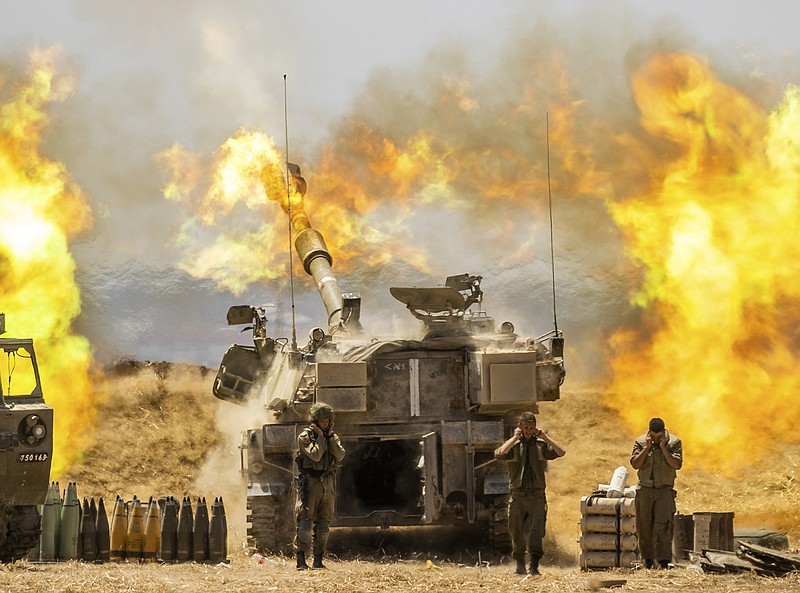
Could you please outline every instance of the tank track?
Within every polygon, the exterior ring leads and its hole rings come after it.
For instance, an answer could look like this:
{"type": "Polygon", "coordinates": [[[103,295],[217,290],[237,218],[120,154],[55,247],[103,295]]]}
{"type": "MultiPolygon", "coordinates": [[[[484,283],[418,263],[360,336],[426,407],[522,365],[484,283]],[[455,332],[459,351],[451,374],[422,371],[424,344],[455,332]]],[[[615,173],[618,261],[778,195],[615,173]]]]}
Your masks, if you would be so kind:
{"type": "Polygon", "coordinates": [[[27,556],[30,550],[37,545],[41,532],[41,518],[35,505],[23,505],[15,506],[3,505],[0,509],[0,562],[9,563],[27,556]]]}
{"type": "Polygon", "coordinates": [[[506,495],[496,496],[491,508],[490,534],[492,546],[495,553],[499,555],[509,555],[512,550],[511,539],[508,524],[508,502],[510,497],[506,495]]]}
{"type": "Polygon", "coordinates": [[[293,541],[296,529],[293,509],[294,503],[292,495],[257,496],[247,496],[247,519],[248,523],[247,532],[249,543],[258,550],[262,552],[276,554],[290,554],[293,549],[293,541]]]}

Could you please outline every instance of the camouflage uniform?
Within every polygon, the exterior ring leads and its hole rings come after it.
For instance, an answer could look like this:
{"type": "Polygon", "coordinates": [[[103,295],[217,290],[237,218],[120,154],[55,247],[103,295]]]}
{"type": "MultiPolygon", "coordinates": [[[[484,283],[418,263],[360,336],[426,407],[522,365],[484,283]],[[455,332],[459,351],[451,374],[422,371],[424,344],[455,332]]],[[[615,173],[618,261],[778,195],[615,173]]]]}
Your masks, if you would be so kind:
{"type": "Polygon", "coordinates": [[[326,551],[330,525],[334,513],[335,491],[335,479],[334,472],[336,463],[344,458],[345,451],[337,434],[319,437],[311,428],[305,428],[298,437],[298,447],[296,458],[298,469],[298,495],[296,507],[296,518],[297,526],[295,542],[295,548],[298,558],[298,568],[305,567],[305,558],[312,550],[313,540],[314,567],[323,569],[322,558],[326,551]]]}
{"type": "MultiPolygon", "coordinates": [[[[675,502],[676,492],[673,487],[677,471],[668,464],[659,446],[654,445],[644,461],[642,467],[638,469],[638,484],[635,498],[636,518],[636,526],[640,555],[648,564],[654,560],[663,566],[672,560],[672,542],[676,507],[675,502]]],[[[671,454],[682,463],[682,443],[679,437],[666,432],[667,447],[671,454]]],[[[637,438],[632,451],[631,460],[646,448],[648,434],[644,434],[637,438]]]]}
{"type": "Polygon", "coordinates": [[[526,551],[530,553],[531,563],[536,566],[543,554],[543,539],[545,535],[547,504],[545,492],[546,484],[545,474],[548,461],[559,457],[552,445],[540,439],[533,438],[527,443],[521,440],[504,456],[498,447],[494,453],[494,458],[508,461],[509,483],[511,494],[508,507],[508,521],[512,544],[512,555],[517,562],[524,562],[526,551]]]}

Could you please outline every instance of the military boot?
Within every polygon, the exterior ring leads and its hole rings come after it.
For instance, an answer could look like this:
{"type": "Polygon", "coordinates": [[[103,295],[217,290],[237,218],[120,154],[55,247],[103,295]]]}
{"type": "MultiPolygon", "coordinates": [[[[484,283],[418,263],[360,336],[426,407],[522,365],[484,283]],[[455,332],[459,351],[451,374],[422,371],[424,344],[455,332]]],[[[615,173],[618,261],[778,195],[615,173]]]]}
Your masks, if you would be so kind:
{"type": "Polygon", "coordinates": [[[529,574],[532,575],[537,576],[541,574],[538,568],[538,562],[531,562],[529,570],[529,574]]]}
{"type": "Polygon", "coordinates": [[[527,574],[526,568],[524,560],[517,560],[515,572],[514,574],[521,575],[527,574]]]}
{"type": "Polygon", "coordinates": [[[323,563],[322,561],[323,557],[323,553],[316,553],[318,554],[314,554],[314,559],[311,568],[316,569],[325,569],[326,567],[323,563]]]}
{"type": "Polygon", "coordinates": [[[305,553],[298,551],[296,555],[296,566],[297,570],[308,570],[309,566],[307,565],[305,557],[305,553]]]}

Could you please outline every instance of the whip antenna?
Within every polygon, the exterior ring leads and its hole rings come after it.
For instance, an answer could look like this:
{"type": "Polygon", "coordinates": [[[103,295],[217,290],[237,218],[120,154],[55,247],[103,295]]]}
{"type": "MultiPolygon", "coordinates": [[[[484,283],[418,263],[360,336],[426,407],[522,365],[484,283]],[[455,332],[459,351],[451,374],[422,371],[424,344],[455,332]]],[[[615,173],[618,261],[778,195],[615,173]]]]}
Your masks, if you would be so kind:
{"type": "Polygon", "coordinates": [[[288,233],[288,244],[289,264],[291,307],[291,347],[292,351],[297,351],[296,323],[293,266],[292,230],[291,195],[291,186],[289,154],[288,125],[287,75],[284,73],[284,113],[285,135],[285,153],[286,157],[285,168],[287,195],[288,233]]]}
{"type": "Polygon", "coordinates": [[[556,292],[555,269],[553,230],[553,215],[552,198],[550,176],[550,155],[549,132],[549,111],[546,115],[546,124],[547,180],[549,211],[550,239],[551,262],[552,282],[553,305],[554,323],[554,329],[557,337],[559,332],[558,331],[556,305],[556,292]]]}

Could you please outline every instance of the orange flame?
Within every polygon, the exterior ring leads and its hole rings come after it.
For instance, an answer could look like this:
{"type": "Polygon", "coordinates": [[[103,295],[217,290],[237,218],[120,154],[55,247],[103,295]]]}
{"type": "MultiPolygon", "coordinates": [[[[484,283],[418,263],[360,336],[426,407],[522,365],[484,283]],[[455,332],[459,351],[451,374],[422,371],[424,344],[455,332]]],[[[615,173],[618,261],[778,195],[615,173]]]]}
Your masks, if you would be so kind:
{"type": "MultiPolygon", "coordinates": [[[[269,202],[278,202],[286,213],[291,200],[292,225],[295,230],[313,226],[322,232],[330,249],[343,255],[337,263],[341,269],[347,269],[347,262],[361,255],[371,265],[390,255],[392,244],[398,252],[402,247],[395,236],[403,231],[393,228],[391,234],[380,231],[376,220],[371,220],[367,211],[376,209],[376,201],[367,197],[361,186],[334,174],[322,175],[311,182],[316,198],[305,197],[313,206],[315,223],[311,224],[305,214],[303,196],[293,187],[287,197],[283,157],[276,148],[274,141],[260,132],[243,130],[223,144],[215,153],[211,162],[205,164],[199,155],[190,154],[177,145],[157,155],[157,160],[169,178],[164,190],[164,195],[185,205],[188,212],[179,243],[190,249],[199,246],[205,229],[213,229],[214,236],[210,246],[201,248],[186,259],[183,267],[194,276],[212,278],[221,287],[239,294],[251,283],[284,278],[287,221],[284,214],[271,209],[269,202]],[[368,257],[362,243],[382,245],[375,255],[368,257]],[[208,179],[206,191],[197,190],[208,179]]],[[[408,151],[400,151],[387,142],[382,147],[382,157],[375,162],[376,174],[386,175],[404,189],[423,165],[419,162],[429,156],[424,140],[416,139],[408,151]]],[[[404,254],[419,268],[426,269],[427,265],[424,253],[406,246],[404,254]]],[[[403,225],[401,217],[395,220],[395,225],[403,225]]]]}
{"type": "MultiPolygon", "coordinates": [[[[178,144],[156,156],[168,179],[164,192],[165,196],[184,205],[188,213],[178,243],[192,253],[183,264],[184,269],[193,276],[211,278],[221,287],[240,295],[251,284],[280,277],[285,249],[285,219],[270,212],[261,183],[261,172],[267,165],[277,169],[282,159],[272,140],[260,132],[243,130],[223,144],[215,153],[211,162],[205,162],[202,155],[188,153],[178,144]],[[211,240],[204,240],[211,229],[211,240]],[[205,184],[204,193],[198,190],[205,184]]],[[[280,196],[279,173],[268,190],[280,196]]]]}
{"type": "Polygon", "coordinates": [[[68,238],[91,226],[91,215],[86,201],[79,188],[72,184],[63,165],[48,160],[38,153],[42,131],[48,122],[45,108],[48,103],[62,100],[72,92],[73,82],[70,77],[56,77],[57,49],[32,52],[29,78],[0,109],[0,284],[2,291],[0,305],[6,314],[9,335],[33,338],[36,345],[45,400],[55,409],[54,452],[51,474],[55,480],[90,443],[95,414],[88,371],[92,359],[87,339],[71,333],[71,322],[80,313],[80,295],[75,279],[75,263],[69,251],[68,238]]]}
{"type": "MultiPolygon", "coordinates": [[[[496,224],[489,232],[505,244],[501,259],[511,265],[530,259],[530,247],[519,249],[519,235],[530,235],[529,226],[521,233],[507,232],[516,223],[509,209],[524,213],[518,218],[542,225],[546,192],[544,114],[552,113],[552,137],[569,153],[570,167],[585,173],[586,154],[571,137],[576,107],[564,78],[559,56],[555,53],[524,76],[559,94],[547,103],[534,88],[525,86],[520,106],[488,105],[466,77],[445,77],[435,83],[433,104],[426,107],[426,123],[420,127],[417,117],[412,124],[401,112],[405,107],[386,105],[370,96],[370,109],[391,113],[391,123],[348,117],[311,167],[299,162],[310,187],[302,202],[313,226],[322,233],[334,259],[337,273],[366,270],[399,260],[423,273],[439,273],[411,227],[429,210],[445,208],[472,217],[490,219],[496,224]],[[499,146],[494,148],[484,141],[489,133],[499,146]]],[[[262,132],[241,130],[216,151],[210,162],[176,145],[157,156],[168,177],[164,195],[185,205],[187,218],[178,245],[184,252],[184,269],[194,276],[213,279],[219,287],[240,293],[253,283],[286,279],[286,215],[264,200],[258,177],[258,167],[277,168],[266,188],[269,201],[283,202],[286,195],[285,175],[281,170],[286,158],[262,132]],[[222,188],[223,171],[239,181],[222,188]]],[[[588,179],[585,186],[596,186],[595,179],[588,179]]]]}
{"type": "MultiPolygon", "coordinates": [[[[432,272],[428,253],[415,242],[408,223],[421,207],[435,205],[457,210],[482,211],[485,201],[519,208],[533,193],[545,191],[545,175],[522,162],[499,165],[497,159],[513,159],[513,155],[490,156],[469,146],[452,146],[425,130],[415,131],[403,143],[378,134],[364,123],[357,123],[332,146],[325,149],[317,166],[303,167],[310,189],[305,198],[291,190],[293,218],[312,211],[311,221],[292,220],[293,228],[310,224],[322,233],[340,271],[350,271],[354,262],[364,269],[399,258],[424,273],[432,272]],[[462,197],[458,188],[467,185],[476,197],[462,197]],[[506,181],[503,173],[516,167],[514,180],[506,181]]],[[[156,156],[166,175],[165,196],[186,206],[186,218],[178,244],[186,250],[183,267],[191,275],[213,279],[219,286],[240,295],[252,283],[285,278],[286,216],[269,205],[272,200],[287,210],[284,159],[272,140],[259,131],[241,131],[218,148],[210,162],[176,145],[156,156]],[[266,167],[267,175],[260,179],[260,169],[266,167]]]]}
{"type": "Polygon", "coordinates": [[[611,204],[609,209],[627,239],[629,256],[642,267],[643,286],[633,299],[644,320],[639,329],[616,332],[612,339],[614,378],[607,398],[623,415],[632,430],[645,431],[650,416],[663,416],[668,427],[690,444],[687,464],[703,462],[728,472],[759,458],[773,441],[798,440],[796,428],[800,412],[793,399],[799,387],[797,346],[800,248],[797,241],[800,189],[800,88],[788,88],[782,106],[768,114],[741,93],[718,80],[703,61],[690,54],[659,54],[643,64],[631,77],[643,128],[655,137],[668,140],[673,148],[650,166],[652,188],[646,195],[611,204]]]}

